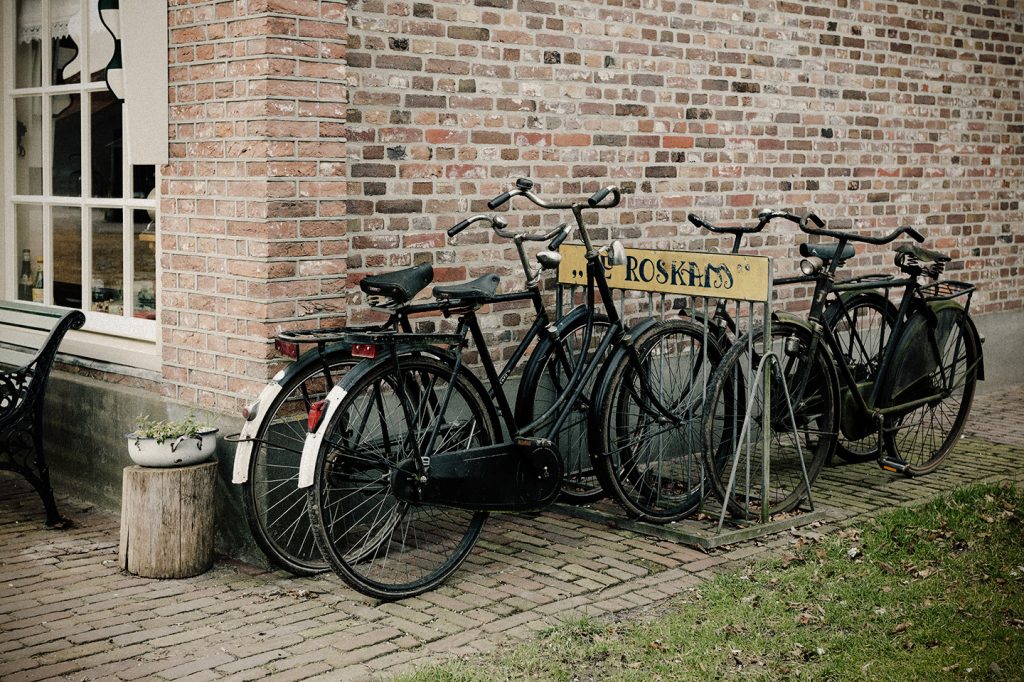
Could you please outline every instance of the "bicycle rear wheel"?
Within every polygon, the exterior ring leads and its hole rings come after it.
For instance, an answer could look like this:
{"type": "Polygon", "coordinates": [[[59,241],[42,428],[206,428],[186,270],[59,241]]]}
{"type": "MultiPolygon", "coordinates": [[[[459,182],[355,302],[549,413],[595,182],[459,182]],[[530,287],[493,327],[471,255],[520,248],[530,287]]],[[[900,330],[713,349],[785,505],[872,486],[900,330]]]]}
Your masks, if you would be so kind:
{"type": "MultiPolygon", "coordinates": [[[[846,363],[858,384],[869,391],[877,376],[883,353],[895,325],[898,314],[896,307],[882,294],[875,292],[861,292],[833,304],[825,310],[824,322],[832,329],[842,356],[836,360],[846,363]]],[[[859,411],[845,408],[842,412],[843,419],[835,453],[842,459],[851,463],[877,460],[879,452],[877,428],[872,424],[852,422],[859,411]]],[[[843,387],[842,394],[846,394],[849,389],[843,387]]]]}
{"type": "Polygon", "coordinates": [[[816,350],[811,354],[812,336],[805,328],[777,320],[771,324],[771,352],[779,359],[770,376],[770,401],[765,400],[763,376],[755,375],[762,356],[764,328],[754,330],[750,339],[745,335],[736,340],[721,362],[709,386],[703,426],[704,448],[709,476],[716,494],[724,501],[735,468],[734,488],[726,503],[733,514],[742,518],[758,517],[766,504],[769,515],[793,510],[808,493],[804,470],[811,485],[814,481],[835,445],[839,419],[838,382],[830,357],[821,339],[817,337],[816,350]],[[769,409],[769,474],[767,491],[763,483],[764,439],[763,418],[769,409]]]}
{"type": "Polygon", "coordinates": [[[671,320],[657,324],[638,338],[636,344],[639,363],[625,356],[611,372],[597,401],[598,428],[595,468],[602,485],[612,493],[630,516],[658,523],[666,523],[687,517],[697,510],[707,488],[702,464],[700,428],[705,388],[714,367],[722,357],[716,339],[690,320],[671,320]],[[668,409],[671,418],[658,409],[657,402],[668,409]]]}
{"type": "Polygon", "coordinates": [[[400,374],[390,361],[379,364],[354,379],[327,427],[326,435],[315,465],[313,486],[308,489],[309,511],[318,546],[332,568],[349,585],[365,595],[382,600],[402,599],[433,589],[457,569],[472,548],[486,519],[486,513],[404,502],[392,491],[392,474],[400,463],[410,465],[436,425],[439,431],[432,455],[489,444],[499,436],[497,418],[478,381],[465,371],[453,377],[452,366],[425,356],[402,356],[400,374]]]}
{"type": "MultiPolygon", "coordinates": [[[[516,402],[516,418],[519,426],[528,425],[536,417],[545,413],[565,392],[574,372],[588,365],[609,327],[607,316],[598,313],[594,318],[588,346],[583,348],[587,318],[581,315],[559,330],[559,342],[547,341],[537,348],[523,374],[516,402]],[[560,343],[564,358],[558,351],[556,343],[560,343]]],[[[588,418],[595,372],[583,389],[570,414],[554,439],[556,447],[563,461],[564,472],[559,499],[574,504],[581,504],[600,499],[605,493],[594,471],[587,444],[588,418]]]]}
{"type": "Polygon", "coordinates": [[[977,369],[981,352],[964,310],[958,306],[946,306],[936,311],[934,328],[920,315],[913,316],[903,336],[906,350],[895,354],[894,372],[890,372],[881,399],[882,406],[892,406],[933,397],[925,403],[896,417],[886,419],[883,429],[883,444],[888,455],[906,467],[903,473],[910,476],[927,474],[934,470],[949,453],[962,431],[972,403],[977,380],[977,369]],[[911,366],[921,369],[920,362],[926,362],[927,371],[914,371],[911,366]],[[916,361],[902,362],[910,354],[916,355],[916,361]]]}
{"type": "Polygon", "coordinates": [[[269,406],[256,435],[246,481],[241,486],[244,514],[254,540],[272,563],[296,575],[312,575],[327,570],[328,566],[316,546],[306,509],[306,492],[298,488],[299,462],[308,427],[308,410],[312,403],[325,397],[330,387],[341,380],[356,362],[347,349],[327,352],[321,362],[312,364],[286,381],[278,395],[269,406]]]}

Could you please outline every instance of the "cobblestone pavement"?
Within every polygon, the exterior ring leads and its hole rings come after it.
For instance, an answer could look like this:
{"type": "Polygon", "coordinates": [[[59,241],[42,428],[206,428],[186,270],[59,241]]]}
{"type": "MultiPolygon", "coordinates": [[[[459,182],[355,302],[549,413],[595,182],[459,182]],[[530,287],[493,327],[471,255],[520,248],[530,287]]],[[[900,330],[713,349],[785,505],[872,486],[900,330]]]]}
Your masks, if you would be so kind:
{"type": "MultiPolygon", "coordinates": [[[[518,640],[573,614],[599,615],[655,604],[714,574],[794,543],[793,531],[706,552],[554,511],[533,515],[492,516],[473,555],[445,586],[421,597],[382,606],[357,595],[332,574],[304,580],[223,560],[195,579],[158,581],[122,574],[117,567],[118,516],[65,501],[63,509],[77,524],[67,531],[44,530],[40,502],[18,478],[4,477],[0,494],[0,680],[133,680],[378,679],[444,656],[485,652],[518,640]]],[[[912,481],[887,474],[870,463],[827,468],[815,488],[817,503],[830,511],[817,533],[856,522],[884,507],[917,502],[968,480],[1024,479],[1024,387],[1017,386],[978,398],[962,442],[936,474],[912,481]]]]}

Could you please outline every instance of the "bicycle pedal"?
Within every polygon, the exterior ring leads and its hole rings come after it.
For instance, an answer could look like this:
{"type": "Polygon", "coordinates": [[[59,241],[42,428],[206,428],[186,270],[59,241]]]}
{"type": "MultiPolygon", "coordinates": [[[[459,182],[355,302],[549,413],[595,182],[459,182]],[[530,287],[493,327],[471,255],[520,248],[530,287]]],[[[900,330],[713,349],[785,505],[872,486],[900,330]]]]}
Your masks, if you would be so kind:
{"type": "Polygon", "coordinates": [[[905,475],[908,466],[903,462],[883,457],[878,460],[879,465],[883,470],[898,474],[905,475]]]}

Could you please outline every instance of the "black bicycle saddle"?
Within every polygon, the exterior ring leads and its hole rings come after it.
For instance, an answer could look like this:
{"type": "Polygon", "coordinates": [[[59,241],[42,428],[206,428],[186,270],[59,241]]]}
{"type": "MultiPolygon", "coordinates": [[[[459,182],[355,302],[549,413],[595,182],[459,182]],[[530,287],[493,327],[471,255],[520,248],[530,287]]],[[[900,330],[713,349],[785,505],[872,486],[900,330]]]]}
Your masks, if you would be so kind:
{"type": "Polygon", "coordinates": [[[820,258],[824,261],[831,261],[837,259],[841,261],[847,260],[855,255],[855,250],[854,246],[847,243],[837,257],[838,244],[817,244],[801,243],[799,249],[800,255],[804,257],[816,257],[820,258]]]}
{"type": "Polygon", "coordinates": [[[358,283],[362,291],[369,295],[381,295],[400,303],[404,303],[410,300],[433,280],[433,269],[431,264],[425,263],[413,267],[383,274],[367,276],[358,283]]]}
{"type": "Polygon", "coordinates": [[[500,282],[500,277],[493,273],[488,273],[476,279],[462,283],[450,285],[439,285],[434,287],[433,292],[434,297],[440,300],[456,300],[475,301],[493,297],[500,282]]]}
{"type": "Polygon", "coordinates": [[[951,260],[951,258],[939,252],[926,249],[915,244],[904,244],[898,246],[894,249],[897,254],[907,254],[912,256],[918,261],[924,263],[930,262],[939,263],[945,263],[951,260]]]}

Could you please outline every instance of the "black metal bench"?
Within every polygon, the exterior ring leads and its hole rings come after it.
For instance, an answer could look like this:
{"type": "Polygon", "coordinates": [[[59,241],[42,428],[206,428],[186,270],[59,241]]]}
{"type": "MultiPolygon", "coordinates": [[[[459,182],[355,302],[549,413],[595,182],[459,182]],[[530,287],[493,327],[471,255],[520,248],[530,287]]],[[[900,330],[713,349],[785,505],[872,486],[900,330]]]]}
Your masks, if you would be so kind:
{"type": "Polygon", "coordinates": [[[0,469],[19,473],[35,488],[41,497],[46,510],[46,525],[50,527],[67,527],[71,522],[59,514],[50,482],[47,464],[44,456],[42,434],[44,393],[59,345],[67,331],[83,327],[86,318],[81,311],[30,306],[6,301],[0,303],[0,324],[3,328],[5,339],[15,339],[16,346],[5,345],[0,350],[0,370],[0,469]],[[21,349],[27,345],[39,349],[34,355],[21,349]],[[37,342],[46,333],[45,340],[37,342]]]}

